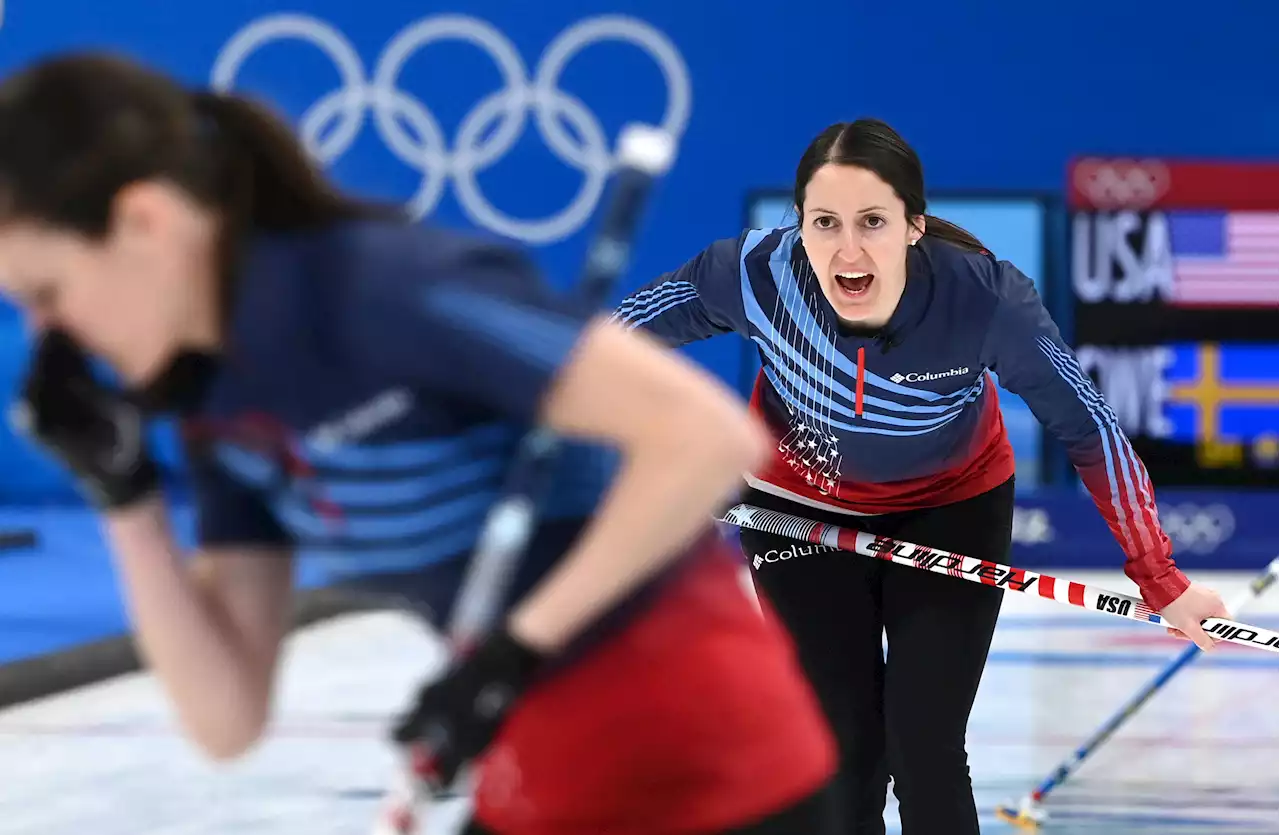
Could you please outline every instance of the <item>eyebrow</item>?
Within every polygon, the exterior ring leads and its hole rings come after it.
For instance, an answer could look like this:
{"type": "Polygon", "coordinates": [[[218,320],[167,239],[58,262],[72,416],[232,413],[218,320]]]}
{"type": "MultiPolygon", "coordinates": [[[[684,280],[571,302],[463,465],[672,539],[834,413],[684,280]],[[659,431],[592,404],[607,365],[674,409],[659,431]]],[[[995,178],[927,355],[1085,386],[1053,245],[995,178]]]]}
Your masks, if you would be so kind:
{"type": "MultiPolygon", "coordinates": [[[[857,214],[865,214],[874,211],[880,211],[885,212],[889,211],[884,207],[876,205],[864,208],[858,211],[857,214]]],[[[832,210],[819,207],[812,207],[808,212],[820,212],[830,214],[839,214],[832,210]]]]}

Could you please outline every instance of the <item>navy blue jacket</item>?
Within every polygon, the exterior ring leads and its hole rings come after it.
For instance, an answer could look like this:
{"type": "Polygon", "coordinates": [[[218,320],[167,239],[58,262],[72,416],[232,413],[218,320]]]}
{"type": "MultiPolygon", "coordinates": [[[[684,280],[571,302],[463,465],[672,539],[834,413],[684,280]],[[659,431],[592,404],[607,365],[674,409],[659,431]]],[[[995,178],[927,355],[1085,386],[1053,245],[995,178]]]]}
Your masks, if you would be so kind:
{"type": "Polygon", "coordinates": [[[684,265],[630,294],[617,308],[614,318],[652,333],[673,346],[732,332],[754,342],[763,365],[752,403],[778,436],[778,450],[769,466],[748,478],[751,485],[802,504],[847,513],[882,513],[954,502],[985,491],[1013,476],[1012,454],[1000,415],[994,379],[1023,398],[1040,421],[1062,443],[1127,556],[1126,570],[1153,604],[1161,608],[1183,591],[1187,582],[1171,561],[1171,546],[1158,521],[1151,483],[1113,413],[1085,374],[1044,307],[1031,281],[1013,265],[927,236],[909,250],[908,279],[902,298],[886,327],[872,336],[844,329],[819,286],[795,227],[747,230],[738,238],[717,241],[684,265]]]}
{"type": "MultiPolygon", "coordinates": [[[[449,608],[465,563],[503,480],[518,438],[536,417],[542,397],[577,341],[589,314],[549,289],[529,263],[507,249],[431,228],[370,221],[345,224],[320,233],[260,237],[252,244],[239,279],[225,357],[198,410],[184,419],[195,489],[199,543],[206,546],[271,545],[326,558],[337,577],[394,577],[394,588],[437,617],[449,608]]],[[[594,508],[611,473],[612,461],[602,448],[571,445],[544,510],[546,543],[535,543],[522,583],[526,587],[557,559],[594,508]]]]}

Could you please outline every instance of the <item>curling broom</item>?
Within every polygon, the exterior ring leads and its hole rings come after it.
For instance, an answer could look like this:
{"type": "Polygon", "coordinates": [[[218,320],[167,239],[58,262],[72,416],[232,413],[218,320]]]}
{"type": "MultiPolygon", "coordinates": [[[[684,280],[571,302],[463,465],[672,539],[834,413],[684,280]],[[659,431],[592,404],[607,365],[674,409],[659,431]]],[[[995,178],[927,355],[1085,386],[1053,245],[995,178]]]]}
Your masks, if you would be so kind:
{"type": "MultiPolygon", "coordinates": [[[[1038,595],[1044,598],[1108,615],[1153,624],[1163,624],[1163,618],[1140,598],[1034,572],[835,525],[817,522],[789,514],[738,503],[719,520],[724,523],[853,552],[907,566],[1011,591],[1038,595]]],[[[1212,638],[1280,654],[1280,632],[1221,618],[1209,618],[1201,622],[1204,631],[1212,638]]]]}

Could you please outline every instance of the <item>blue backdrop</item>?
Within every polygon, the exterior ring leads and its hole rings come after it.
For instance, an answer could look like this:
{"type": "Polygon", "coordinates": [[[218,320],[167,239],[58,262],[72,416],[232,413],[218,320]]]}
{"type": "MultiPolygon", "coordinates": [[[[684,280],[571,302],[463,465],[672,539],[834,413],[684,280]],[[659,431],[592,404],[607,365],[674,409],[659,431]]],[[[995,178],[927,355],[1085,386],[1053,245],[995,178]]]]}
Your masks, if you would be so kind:
{"type": "MultiPolygon", "coordinates": [[[[657,196],[630,284],[678,265],[714,239],[738,233],[750,192],[789,186],[795,161],[812,135],[832,121],[873,114],[894,123],[922,154],[931,191],[1060,194],[1069,158],[1084,153],[1226,158],[1272,158],[1278,111],[1274,8],[1134,0],[1079,0],[1069,5],[1016,2],[827,3],[818,14],[797,14],[793,5],[744,0],[655,0],[627,3],[550,0],[527,5],[501,0],[432,5],[308,0],[303,17],[294,4],[244,0],[159,6],[140,0],[30,0],[2,5],[0,68],[7,71],[39,55],[76,46],[120,50],[156,63],[193,84],[217,83],[266,97],[301,127],[313,149],[342,183],[366,193],[408,202],[440,221],[514,235],[532,247],[555,281],[572,280],[619,128],[629,120],[663,121],[683,131],[679,162],[657,196]]],[[[0,430],[0,500],[27,502],[72,495],[62,475],[0,430]]],[[[10,397],[25,360],[25,341],[13,316],[0,321],[0,394],[10,397]]],[[[690,349],[691,355],[737,385],[743,368],[740,342],[723,338],[690,349]]]]}

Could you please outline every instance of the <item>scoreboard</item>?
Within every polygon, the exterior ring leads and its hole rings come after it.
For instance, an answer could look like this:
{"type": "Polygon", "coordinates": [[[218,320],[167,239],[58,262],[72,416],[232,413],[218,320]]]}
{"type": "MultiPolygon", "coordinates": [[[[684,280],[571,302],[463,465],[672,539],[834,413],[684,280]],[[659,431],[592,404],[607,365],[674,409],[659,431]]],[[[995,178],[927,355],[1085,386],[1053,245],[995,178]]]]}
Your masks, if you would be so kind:
{"type": "Polygon", "coordinates": [[[1071,215],[1069,268],[1074,325],[1072,341],[1082,364],[1115,412],[1157,487],[1210,486],[1277,486],[1277,437],[1280,433],[1277,382],[1280,371],[1280,329],[1277,318],[1280,283],[1277,198],[1280,181],[1275,164],[1208,164],[1154,160],[1084,159],[1071,165],[1068,194],[1071,215]]]}

